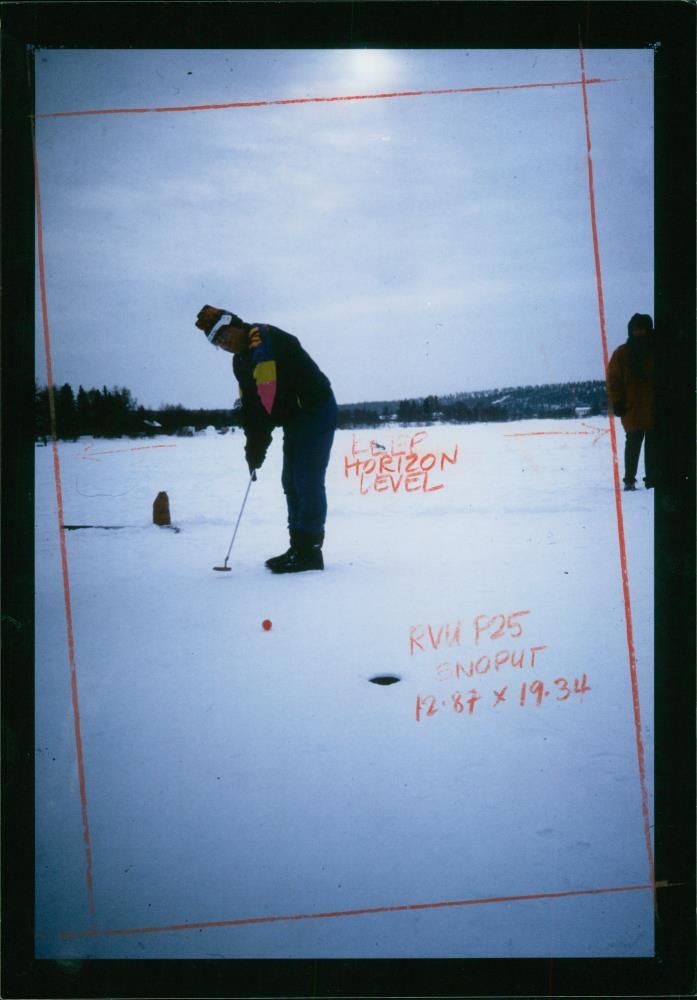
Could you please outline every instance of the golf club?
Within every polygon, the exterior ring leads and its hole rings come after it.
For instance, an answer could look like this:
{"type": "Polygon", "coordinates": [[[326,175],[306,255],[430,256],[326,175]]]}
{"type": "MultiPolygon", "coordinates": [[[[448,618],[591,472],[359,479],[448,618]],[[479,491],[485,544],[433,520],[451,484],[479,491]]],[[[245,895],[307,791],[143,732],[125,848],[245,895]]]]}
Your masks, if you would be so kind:
{"type": "Polygon", "coordinates": [[[213,566],[214,571],[227,572],[231,571],[231,568],[227,565],[244,509],[252,482],[256,480],[256,472],[253,471],[250,478],[243,500],[229,547],[222,566],[213,566]]]}

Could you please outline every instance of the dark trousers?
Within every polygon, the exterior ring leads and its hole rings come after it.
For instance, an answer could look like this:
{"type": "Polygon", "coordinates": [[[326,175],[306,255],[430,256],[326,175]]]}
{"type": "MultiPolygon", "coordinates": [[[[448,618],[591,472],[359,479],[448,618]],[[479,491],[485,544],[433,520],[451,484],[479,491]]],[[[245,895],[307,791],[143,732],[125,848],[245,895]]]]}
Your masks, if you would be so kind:
{"type": "Polygon", "coordinates": [[[625,484],[635,484],[642,443],[644,444],[645,481],[648,485],[654,483],[656,478],[655,459],[655,450],[654,431],[649,431],[638,430],[626,432],[624,459],[625,470],[624,479],[625,484]]]}
{"type": "Polygon", "coordinates": [[[302,411],[284,426],[282,483],[288,510],[288,526],[290,531],[316,535],[324,531],[327,512],[325,477],[337,422],[337,403],[332,395],[315,409],[302,411]]]}

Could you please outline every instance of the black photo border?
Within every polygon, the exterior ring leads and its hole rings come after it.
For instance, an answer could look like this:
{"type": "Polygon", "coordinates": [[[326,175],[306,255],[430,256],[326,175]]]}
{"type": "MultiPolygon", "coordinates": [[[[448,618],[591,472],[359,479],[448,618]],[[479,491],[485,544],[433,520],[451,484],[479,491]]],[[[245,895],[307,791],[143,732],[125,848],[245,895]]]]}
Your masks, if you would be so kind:
{"type": "MultiPolygon", "coordinates": [[[[74,997],[204,997],[591,996],[692,994],[695,987],[695,468],[695,5],[681,0],[585,0],[492,0],[375,0],[322,2],[219,0],[195,2],[29,2],[0,4],[2,23],[2,787],[2,996],[7,998],[74,997]],[[672,884],[657,894],[655,959],[244,960],[119,960],[51,961],[34,959],[33,629],[34,625],[33,455],[34,449],[34,177],[31,123],[33,108],[32,51],[38,48],[468,48],[587,48],[655,48],[655,326],[660,335],[658,433],[666,474],[655,495],[655,879],[672,884]]],[[[642,238],[641,218],[627,240],[642,238]]]]}

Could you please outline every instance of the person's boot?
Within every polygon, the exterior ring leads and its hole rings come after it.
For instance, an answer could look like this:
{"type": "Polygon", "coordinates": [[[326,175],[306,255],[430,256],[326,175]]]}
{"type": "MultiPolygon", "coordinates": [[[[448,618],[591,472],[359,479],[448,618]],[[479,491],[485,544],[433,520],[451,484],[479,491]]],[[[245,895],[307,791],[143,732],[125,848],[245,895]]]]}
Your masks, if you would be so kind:
{"type": "Polygon", "coordinates": [[[625,481],[624,490],[625,491],[636,491],[636,485],[635,481],[629,482],[625,481]]]}
{"type": "Polygon", "coordinates": [[[293,551],[295,542],[295,537],[297,533],[292,530],[289,532],[290,540],[290,547],[283,554],[270,558],[265,561],[265,566],[271,570],[276,572],[276,568],[285,563],[293,551]]]}
{"type": "Polygon", "coordinates": [[[324,532],[312,533],[294,532],[291,547],[287,553],[268,567],[275,573],[293,573],[311,570],[324,570],[322,551],[324,532]]]}

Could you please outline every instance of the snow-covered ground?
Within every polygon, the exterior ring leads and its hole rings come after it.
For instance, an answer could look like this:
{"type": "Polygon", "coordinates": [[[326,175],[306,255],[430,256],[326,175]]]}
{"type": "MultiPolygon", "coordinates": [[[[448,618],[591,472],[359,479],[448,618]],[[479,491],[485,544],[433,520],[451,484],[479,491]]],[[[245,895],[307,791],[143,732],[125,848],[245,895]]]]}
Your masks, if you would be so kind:
{"type": "MultiPolygon", "coordinates": [[[[279,430],[251,491],[226,573],[211,570],[223,561],[247,484],[242,434],[112,441],[84,439],[58,446],[64,524],[106,526],[66,531],[62,564],[52,445],[36,448],[36,574],[37,956],[66,958],[647,956],[653,953],[653,897],[646,839],[608,423],[604,418],[338,432],[327,477],[329,503],[324,572],[274,577],[262,562],[287,546],[279,430]],[[152,500],[165,489],[177,532],[152,525],[152,500]],[[85,785],[80,785],[75,722],[79,722],[85,785]],[[382,673],[400,678],[389,686],[369,682],[382,673]]],[[[648,793],[652,784],[652,492],[621,494],[648,793]]]]}

